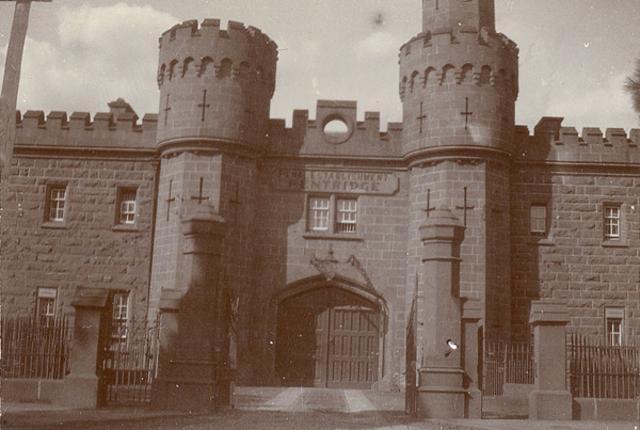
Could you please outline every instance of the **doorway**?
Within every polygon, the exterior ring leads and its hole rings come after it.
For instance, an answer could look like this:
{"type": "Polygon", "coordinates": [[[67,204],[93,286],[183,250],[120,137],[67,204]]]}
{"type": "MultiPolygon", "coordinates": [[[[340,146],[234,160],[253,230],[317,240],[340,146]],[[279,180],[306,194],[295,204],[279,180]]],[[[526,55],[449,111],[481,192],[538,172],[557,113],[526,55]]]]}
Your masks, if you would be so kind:
{"type": "Polygon", "coordinates": [[[379,359],[383,318],[378,305],[353,293],[328,284],[287,298],[280,303],[278,312],[277,333],[276,370],[283,385],[367,389],[378,380],[379,359]]]}

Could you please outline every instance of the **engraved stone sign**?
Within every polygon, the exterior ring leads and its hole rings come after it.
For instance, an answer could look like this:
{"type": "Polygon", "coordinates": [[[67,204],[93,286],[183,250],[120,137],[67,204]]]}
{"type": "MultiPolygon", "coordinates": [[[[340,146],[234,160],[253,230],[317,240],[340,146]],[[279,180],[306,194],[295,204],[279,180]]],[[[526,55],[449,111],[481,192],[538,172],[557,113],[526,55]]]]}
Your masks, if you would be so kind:
{"type": "Polygon", "coordinates": [[[277,168],[273,170],[272,184],[275,189],[285,191],[323,192],[340,193],[392,195],[398,191],[399,181],[397,174],[390,172],[362,171],[344,171],[284,168],[277,168]]]}

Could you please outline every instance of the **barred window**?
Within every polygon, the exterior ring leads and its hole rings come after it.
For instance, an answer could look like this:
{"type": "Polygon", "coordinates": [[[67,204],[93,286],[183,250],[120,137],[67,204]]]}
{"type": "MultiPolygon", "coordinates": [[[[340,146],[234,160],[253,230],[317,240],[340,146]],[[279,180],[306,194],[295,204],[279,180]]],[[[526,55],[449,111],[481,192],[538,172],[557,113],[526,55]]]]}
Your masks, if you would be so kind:
{"type": "Polygon", "coordinates": [[[619,239],[621,235],[620,228],[620,206],[614,205],[605,205],[604,208],[604,233],[605,239],[610,239],[614,240],[619,239]]]}
{"type": "Polygon", "coordinates": [[[546,233],[546,209],[547,209],[545,205],[532,205],[530,208],[530,232],[533,233],[542,234],[546,233]]]}
{"type": "Polygon", "coordinates": [[[118,190],[118,206],[119,210],[118,223],[123,224],[130,225],[135,224],[136,214],[136,200],[137,190],[133,188],[124,188],[118,190]]]}
{"type": "Polygon", "coordinates": [[[339,233],[356,233],[357,207],[357,199],[337,199],[337,212],[336,231],[339,233]]]}
{"type": "Polygon", "coordinates": [[[66,194],[66,186],[55,185],[50,187],[48,191],[48,211],[47,220],[53,222],[64,222],[64,217],[66,194]]]}
{"type": "Polygon", "coordinates": [[[329,227],[329,220],[330,202],[329,198],[321,197],[311,197],[309,200],[309,225],[311,231],[328,231],[329,227]]]}

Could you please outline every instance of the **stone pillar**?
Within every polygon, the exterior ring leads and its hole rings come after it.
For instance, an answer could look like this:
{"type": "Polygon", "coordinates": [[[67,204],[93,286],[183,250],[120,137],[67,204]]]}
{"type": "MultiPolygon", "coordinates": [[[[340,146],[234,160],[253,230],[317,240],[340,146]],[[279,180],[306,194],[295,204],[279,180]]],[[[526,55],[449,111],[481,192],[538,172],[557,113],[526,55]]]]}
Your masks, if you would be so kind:
{"type": "Polygon", "coordinates": [[[193,205],[187,208],[188,216],[182,221],[183,245],[181,275],[175,289],[162,290],[160,305],[161,321],[159,376],[155,383],[152,401],[154,407],[159,409],[201,412],[210,412],[230,403],[230,378],[228,366],[228,312],[227,293],[222,284],[222,256],[224,232],[224,221],[209,205],[193,205]]]}
{"type": "Polygon", "coordinates": [[[70,356],[70,365],[71,373],[64,378],[64,383],[62,404],[77,409],[83,409],[94,408],[98,406],[98,380],[97,371],[101,316],[107,304],[109,290],[93,288],[78,288],[76,295],[72,303],[75,309],[73,346],[70,356]]]}
{"type": "Polygon", "coordinates": [[[483,309],[481,303],[476,300],[465,300],[463,307],[462,323],[463,325],[463,366],[466,374],[464,387],[466,388],[468,395],[466,405],[465,418],[476,419],[481,419],[482,415],[482,393],[479,387],[480,380],[479,339],[478,332],[479,328],[479,322],[482,318],[483,309]]]}
{"type": "Polygon", "coordinates": [[[426,222],[420,228],[420,236],[423,243],[420,288],[425,299],[420,320],[424,322],[422,342],[423,357],[419,373],[417,411],[418,417],[429,418],[464,418],[465,400],[466,391],[463,387],[462,353],[459,347],[454,350],[448,344],[449,340],[461,346],[461,303],[459,297],[460,269],[460,245],[464,235],[464,225],[448,210],[434,210],[426,222]]]}
{"type": "Polygon", "coordinates": [[[529,397],[529,419],[542,420],[572,420],[572,397],[566,386],[566,346],[565,342],[566,326],[569,322],[569,315],[565,304],[560,302],[546,299],[532,302],[529,321],[534,331],[535,386],[529,397]]]}

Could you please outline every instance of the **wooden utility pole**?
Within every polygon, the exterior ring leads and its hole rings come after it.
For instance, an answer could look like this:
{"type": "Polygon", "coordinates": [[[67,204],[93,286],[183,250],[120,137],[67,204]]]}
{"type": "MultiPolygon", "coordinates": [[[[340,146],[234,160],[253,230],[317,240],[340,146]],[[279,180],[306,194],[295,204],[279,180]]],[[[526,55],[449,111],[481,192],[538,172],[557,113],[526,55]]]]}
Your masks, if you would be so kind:
{"type": "Polygon", "coordinates": [[[2,148],[0,155],[1,180],[4,185],[10,174],[11,161],[15,140],[16,110],[21,66],[25,41],[27,32],[30,7],[32,1],[48,2],[52,0],[0,0],[1,1],[16,1],[12,26],[6,58],[2,88],[0,95],[0,144],[2,148]]]}

